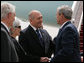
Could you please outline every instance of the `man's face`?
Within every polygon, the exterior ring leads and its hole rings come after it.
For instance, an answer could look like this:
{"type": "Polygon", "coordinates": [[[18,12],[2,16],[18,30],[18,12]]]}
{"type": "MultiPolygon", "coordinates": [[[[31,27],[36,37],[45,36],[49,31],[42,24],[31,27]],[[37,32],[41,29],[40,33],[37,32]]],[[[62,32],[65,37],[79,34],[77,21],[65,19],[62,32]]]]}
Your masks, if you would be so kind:
{"type": "Polygon", "coordinates": [[[10,30],[12,34],[10,35],[14,36],[12,35],[16,36],[19,36],[20,34],[21,28],[15,27],[12,26],[10,29],[10,30]]]}
{"type": "Polygon", "coordinates": [[[57,23],[60,24],[60,17],[58,11],[56,14],[57,23]]]}
{"type": "Polygon", "coordinates": [[[14,13],[9,13],[9,22],[10,20],[9,25],[12,26],[13,26],[13,22],[15,19],[16,14],[14,13]]]}
{"type": "Polygon", "coordinates": [[[57,23],[60,25],[62,24],[62,16],[58,14],[60,13],[58,11],[56,14],[57,23]]]}
{"type": "Polygon", "coordinates": [[[34,19],[32,19],[31,23],[34,27],[38,28],[42,27],[43,18],[41,13],[35,13],[34,15],[34,19]]]}

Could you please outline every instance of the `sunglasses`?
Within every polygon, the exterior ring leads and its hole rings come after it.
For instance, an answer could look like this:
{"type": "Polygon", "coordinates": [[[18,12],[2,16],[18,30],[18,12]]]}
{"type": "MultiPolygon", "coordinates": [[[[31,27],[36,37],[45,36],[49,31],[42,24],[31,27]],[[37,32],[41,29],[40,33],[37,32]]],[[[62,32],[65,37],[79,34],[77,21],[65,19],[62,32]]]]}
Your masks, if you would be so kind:
{"type": "Polygon", "coordinates": [[[15,28],[21,28],[21,26],[15,26],[15,28]]]}

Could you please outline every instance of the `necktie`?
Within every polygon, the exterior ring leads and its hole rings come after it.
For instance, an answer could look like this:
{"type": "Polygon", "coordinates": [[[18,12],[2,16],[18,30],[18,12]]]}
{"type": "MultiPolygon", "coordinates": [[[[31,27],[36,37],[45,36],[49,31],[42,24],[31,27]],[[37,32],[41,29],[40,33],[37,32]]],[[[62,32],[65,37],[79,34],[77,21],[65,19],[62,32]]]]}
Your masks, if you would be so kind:
{"type": "Polygon", "coordinates": [[[37,33],[37,37],[38,35],[39,40],[43,46],[44,46],[44,45],[41,34],[40,35],[38,28],[36,31],[37,33]]]}
{"type": "Polygon", "coordinates": [[[36,31],[37,33],[37,37],[38,35],[39,40],[42,40],[42,38],[40,34],[38,28],[36,31]]]}

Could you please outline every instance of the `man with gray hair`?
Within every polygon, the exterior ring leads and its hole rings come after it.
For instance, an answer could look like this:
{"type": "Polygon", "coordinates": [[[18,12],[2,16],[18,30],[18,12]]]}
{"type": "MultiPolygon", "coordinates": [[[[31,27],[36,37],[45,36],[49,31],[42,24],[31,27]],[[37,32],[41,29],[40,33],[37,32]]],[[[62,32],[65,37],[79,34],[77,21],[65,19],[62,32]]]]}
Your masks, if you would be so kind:
{"type": "Polygon", "coordinates": [[[55,37],[53,41],[54,41],[56,46],[55,49],[55,53],[54,58],[52,58],[51,62],[81,62],[80,52],[79,43],[79,34],[76,28],[71,22],[72,21],[70,21],[72,17],[72,13],[73,13],[71,8],[65,5],[60,7],[57,9],[56,19],[57,17],[57,23],[61,25],[62,25],[58,33],[57,37],[55,37]]]}
{"type": "Polygon", "coordinates": [[[18,58],[14,44],[11,39],[10,37],[10,33],[9,29],[12,25],[13,27],[13,22],[15,19],[15,14],[16,16],[15,11],[15,6],[9,3],[5,2],[3,3],[1,3],[1,62],[17,62],[18,60],[18,58]]]}

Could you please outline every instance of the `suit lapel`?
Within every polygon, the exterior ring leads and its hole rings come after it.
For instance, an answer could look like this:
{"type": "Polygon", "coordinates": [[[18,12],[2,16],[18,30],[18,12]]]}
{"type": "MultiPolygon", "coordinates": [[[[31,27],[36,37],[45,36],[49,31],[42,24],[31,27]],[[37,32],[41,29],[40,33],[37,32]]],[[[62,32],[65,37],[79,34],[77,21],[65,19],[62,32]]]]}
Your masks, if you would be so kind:
{"type": "Polygon", "coordinates": [[[65,23],[62,28],[59,29],[59,33],[62,32],[62,31],[67,25],[71,23],[70,21],[69,21],[65,23]]]}
{"type": "Polygon", "coordinates": [[[44,46],[42,43],[42,47],[45,47],[46,43],[45,44],[46,40],[45,42],[46,38],[46,37],[43,31],[40,29],[40,30],[42,37],[42,41],[44,42],[44,46]]]}
{"type": "Polygon", "coordinates": [[[36,42],[37,43],[41,46],[43,45],[39,42],[39,39],[36,33],[30,25],[29,26],[30,33],[33,38],[36,42]]]}
{"type": "Polygon", "coordinates": [[[9,33],[5,26],[1,23],[1,27],[6,30],[7,33],[9,34],[9,33]]]}
{"type": "Polygon", "coordinates": [[[57,37],[59,37],[60,36],[62,31],[67,25],[71,23],[70,21],[69,21],[65,23],[61,29],[60,27],[57,37]]]}
{"type": "Polygon", "coordinates": [[[69,21],[65,23],[61,29],[62,29],[67,25],[71,23],[70,21],[69,21]]]}

